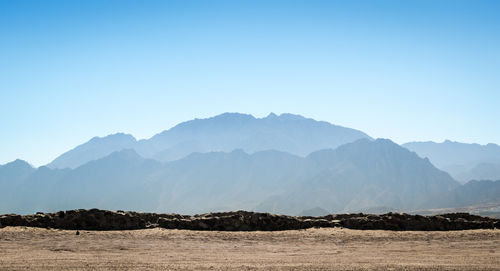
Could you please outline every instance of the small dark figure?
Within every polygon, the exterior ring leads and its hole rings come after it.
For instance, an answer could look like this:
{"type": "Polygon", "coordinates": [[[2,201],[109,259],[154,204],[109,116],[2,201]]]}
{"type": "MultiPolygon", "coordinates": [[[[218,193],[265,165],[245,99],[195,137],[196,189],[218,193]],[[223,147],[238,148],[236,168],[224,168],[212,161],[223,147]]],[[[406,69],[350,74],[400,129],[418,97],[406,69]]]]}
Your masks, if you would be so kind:
{"type": "Polygon", "coordinates": [[[77,229],[76,234],[76,235],[80,235],[80,233],[77,229]]]}

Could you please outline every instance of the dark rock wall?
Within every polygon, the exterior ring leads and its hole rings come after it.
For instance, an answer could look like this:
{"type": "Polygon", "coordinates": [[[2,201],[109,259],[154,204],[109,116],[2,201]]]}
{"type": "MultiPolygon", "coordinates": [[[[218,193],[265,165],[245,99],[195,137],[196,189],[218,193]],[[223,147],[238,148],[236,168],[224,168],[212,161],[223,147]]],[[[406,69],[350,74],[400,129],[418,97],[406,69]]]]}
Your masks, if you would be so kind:
{"type": "Polygon", "coordinates": [[[13,226],[22,226],[76,230],[129,230],[159,227],[169,229],[208,230],[229,231],[271,231],[304,229],[316,227],[342,227],[351,229],[370,230],[386,230],[403,231],[408,230],[427,231],[482,229],[489,229],[500,228],[500,219],[477,216],[466,213],[454,213],[431,216],[412,215],[399,213],[389,213],[381,215],[360,214],[347,214],[329,215],[321,217],[299,217],[242,211],[218,213],[212,213],[190,216],[175,214],[162,214],[99,210],[95,209],[87,210],[78,210],[62,211],[55,213],[40,213],[25,216],[10,214],[0,216],[0,227],[13,226]]]}

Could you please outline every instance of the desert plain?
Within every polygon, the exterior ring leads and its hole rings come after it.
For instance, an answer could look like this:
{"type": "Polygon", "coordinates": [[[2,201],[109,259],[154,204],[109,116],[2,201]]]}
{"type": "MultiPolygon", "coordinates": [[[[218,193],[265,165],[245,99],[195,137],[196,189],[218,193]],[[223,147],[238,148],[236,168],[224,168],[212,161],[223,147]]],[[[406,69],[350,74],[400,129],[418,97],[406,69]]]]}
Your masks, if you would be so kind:
{"type": "Polygon", "coordinates": [[[316,228],[300,230],[265,232],[261,231],[245,232],[173,230],[160,228],[137,230],[115,231],[80,231],[78,236],[74,230],[65,230],[24,227],[7,227],[0,230],[0,270],[500,270],[500,230],[430,231],[409,231],[353,230],[341,228],[316,228]]]}

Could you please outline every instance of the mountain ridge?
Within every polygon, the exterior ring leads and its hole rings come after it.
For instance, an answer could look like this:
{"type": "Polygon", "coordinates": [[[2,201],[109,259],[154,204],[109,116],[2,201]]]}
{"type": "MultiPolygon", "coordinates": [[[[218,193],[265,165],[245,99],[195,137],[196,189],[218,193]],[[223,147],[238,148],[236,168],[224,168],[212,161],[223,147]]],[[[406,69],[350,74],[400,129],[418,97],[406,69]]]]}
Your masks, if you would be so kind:
{"type": "Polygon", "coordinates": [[[288,113],[278,115],[271,113],[265,118],[256,118],[250,114],[232,113],[224,113],[208,118],[191,120],[180,123],[169,129],[156,134],[148,139],[137,140],[130,134],[117,133],[103,137],[96,137],[62,154],[46,166],[53,168],[74,168],[89,161],[101,158],[115,151],[123,149],[134,149],[142,156],[146,158],[153,158],[160,161],[171,161],[179,159],[193,152],[230,151],[241,148],[250,153],[270,149],[274,149],[304,156],[313,151],[329,147],[334,148],[357,139],[370,137],[361,131],[288,113]]]}
{"type": "MultiPolygon", "coordinates": [[[[132,209],[140,211],[194,213],[243,209],[289,214],[336,212],[352,212],[366,210],[410,210],[486,203],[481,198],[487,198],[496,201],[496,183],[480,182],[461,185],[440,167],[434,165],[435,156],[422,154],[421,150],[411,151],[412,143],[401,146],[388,139],[373,139],[361,131],[287,113],[279,115],[272,113],[262,118],[240,113],[225,113],[213,117],[183,122],[148,139],[137,140],[130,134],[118,133],[102,137],[95,137],[56,158],[50,165],[35,168],[20,159],[0,167],[0,209],[22,213],[47,210],[89,208],[118,209],[132,209]]],[[[444,146],[452,150],[456,160],[478,157],[495,158],[500,147],[494,144],[482,145],[446,141],[442,143],[421,143],[427,146],[444,146]],[[463,158],[459,155],[470,154],[470,147],[476,153],[463,158]]],[[[496,164],[481,164],[473,168],[484,176],[496,176],[496,164]],[[483,174],[487,168],[489,175],[483,174]]]]}
{"type": "Polygon", "coordinates": [[[402,145],[404,147],[415,152],[421,157],[427,157],[437,167],[448,172],[456,179],[463,183],[473,179],[480,179],[486,176],[493,179],[500,179],[500,171],[493,168],[497,167],[500,168],[500,146],[493,143],[489,143],[485,145],[474,143],[470,144],[446,140],[440,143],[430,141],[424,142],[409,142],[402,145]],[[480,164],[489,164],[494,165],[489,167],[477,168],[480,164]]]}
{"type": "MultiPolygon", "coordinates": [[[[47,167],[40,167],[19,183],[15,189],[9,191],[2,189],[3,193],[13,194],[10,204],[0,204],[4,211],[13,211],[19,213],[29,213],[37,211],[52,211],[60,209],[100,208],[115,209],[131,209],[142,211],[194,213],[243,209],[288,214],[298,214],[306,210],[326,210],[330,212],[350,212],[384,207],[385,209],[410,210],[426,207],[439,207],[447,202],[437,202],[431,206],[425,206],[430,199],[444,195],[461,186],[446,173],[436,168],[428,161],[389,140],[381,139],[373,140],[361,139],[334,149],[322,150],[303,157],[275,150],[262,151],[249,154],[240,149],[226,152],[193,153],[181,159],[169,162],[160,162],[140,156],[134,149],[117,151],[103,158],[91,161],[75,169],[51,169],[47,167]]],[[[486,190],[480,190],[470,201],[477,201],[486,190]]]]}
{"type": "Polygon", "coordinates": [[[75,168],[85,163],[105,156],[115,151],[132,147],[137,141],[132,135],[123,133],[116,133],[101,137],[94,137],[85,143],[81,144],[57,157],[50,163],[47,166],[51,168],[75,168]],[[78,155],[71,155],[77,151],[78,155]]]}
{"type": "Polygon", "coordinates": [[[276,198],[259,206],[265,209],[273,207],[272,212],[283,212],[290,206],[298,206],[295,208],[312,208],[319,207],[334,212],[349,212],[376,206],[389,206],[399,209],[406,209],[419,208],[437,194],[441,194],[460,185],[446,173],[436,168],[428,161],[386,139],[378,139],[374,141],[361,139],[354,142],[343,145],[334,150],[323,150],[311,154],[307,157],[320,164],[324,169],[298,187],[294,188],[281,198],[276,198]]]}

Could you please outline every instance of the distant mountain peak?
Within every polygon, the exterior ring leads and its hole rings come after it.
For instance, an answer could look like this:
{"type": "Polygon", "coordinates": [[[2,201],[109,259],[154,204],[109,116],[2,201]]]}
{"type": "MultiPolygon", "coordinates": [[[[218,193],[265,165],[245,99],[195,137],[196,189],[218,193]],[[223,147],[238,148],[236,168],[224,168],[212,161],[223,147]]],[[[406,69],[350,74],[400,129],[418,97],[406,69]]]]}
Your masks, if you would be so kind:
{"type": "Polygon", "coordinates": [[[477,143],[466,143],[452,140],[448,139],[446,139],[441,142],[431,141],[412,141],[402,144],[402,146],[423,145],[447,146],[452,145],[466,146],[485,147],[489,147],[487,146],[494,147],[500,147],[498,144],[494,143],[481,144],[477,143]]]}
{"type": "MultiPolygon", "coordinates": [[[[89,162],[77,168],[78,169],[86,168],[91,167],[97,165],[103,166],[104,165],[111,165],[111,168],[115,167],[119,167],[122,165],[126,165],[139,163],[146,160],[146,159],[139,155],[135,150],[131,149],[121,149],[123,150],[116,151],[106,156],[89,162]]],[[[160,163],[154,160],[150,160],[156,163],[160,163]]],[[[120,168],[115,168],[118,169],[120,168]]]]}
{"type": "Polygon", "coordinates": [[[205,120],[223,119],[224,120],[251,120],[256,118],[253,116],[254,115],[241,113],[233,112],[226,112],[206,119],[205,120]]]}
{"type": "Polygon", "coordinates": [[[410,153],[407,149],[403,148],[389,139],[379,138],[372,140],[365,138],[363,138],[356,141],[349,143],[346,144],[339,147],[339,151],[345,149],[355,149],[365,151],[371,148],[376,148],[380,149],[393,150],[401,151],[410,153]]]}
{"type": "Polygon", "coordinates": [[[396,143],[391,140],[392,139],[382,138],[378,138],[373,141],[368,139],[361,139],[359,140],[364,140],[368,142],[373,142],[380,145],[396,146],[401,147],[396,143]]]}
{"type": "Polygon", "coordinates": [[[107,141],[121,139],[121,140],[125,140],[136,141],[135,137],[130,134],[122,133],[114,133],[116,134],[112,134],[102,137],[100,137],[96,136],[91,139],[90,139],[89,143],[90,142],[107,141]]]}
{"type": "Polygon", "coordinates": [[[196,119],[183,122],[148,139],[137,141],[132,135],[121,133],[112,134],[105,137],[94,137],[89,141],[61,155],[47,166],[54,168],[75,168],[93,160],[99,159],[121,149],[135,149],[142,157],[156,159],[163,162],[181,159],[194,152],[203,152],[220,151],[229,152],[235,149],[241,149],[248,153],[252,153],[265,150],[278,150],[301,156],[305,156],[314,151],[327,148],[334,148],[361,138],[369,138],[369,136],[359,130],[338,126],[324,121],[320,121],[289,113],[276,114],[271,112],[266,118],[256,118],[249,114],[227,112],[208,118],[196,119]]]}
{"type": "Polygon", "coordinates": [[[280,114],[279,118],[283,120],[290,120],[294,121],[301,120],[307,119],[306,118],[300,115],[288,113],[283,113],[281,114],[280,114]]]}
{"type": "Polygon", "coordinates": [[[137,153],[134,149],[121,149],[123,150],[116,151],[107,156],[101,159],[111,159],[130,160],[143,160],[144,158],[137,153]]]}
{"type": "Polygon", "coordinates": [[[390,139],[384,138],[377,138],[376,137],[375,142],[387,143],[392,144],[397,144],[395,143],[390,139]]]}
{"type": "Polygon", "coordinates": [[[17,168],[21,167],[28,168],[34,168],[33,166],[24,160],[20,159],[17,159],[13,161],[5,164],[4,165],[0,165],[1,166],[8,168],[12,168],[17,167],[17,168]]]}
{"type": "Polygon", "coordinates": [[[87,142],[78,146],[71,150],[61,155],[49,164],[47,166],[51,168],[76,168],[90,161],[104,157],[113,152],[128,148],[133,148],[137,141],[132,135],[123,133],[117,133],[102,137],[94,137],[87,142]]]}
{"type": "Polygon", "coordinates": [[[268,119],[274,119],[278,117],[275,113],[271,112],[272,113],[269,113],[267,117],[264,118],[268,119]]]}
{"type": "Polygon", "coordinates": [[[448,172],[456,179],[463,183],[471,179],[477,178],[481,178],[485,176],[494,177],[500,177],[500,171],[496,168],[500,168],[500,148],[497,144],[491,143],[485,145],[457,142],[446,140],[442,143],[428,142],[411,142],[403,144],[404,147],[416,153],[421,157],[427,157],[434,165],[443,170],[448,172]],[[491,167],[485,167],[480,165],[491,164],[491,167]]]}

